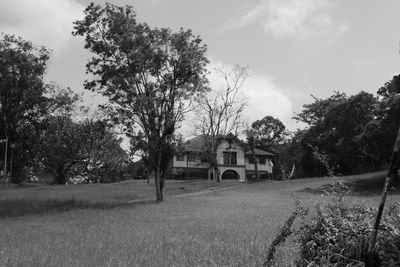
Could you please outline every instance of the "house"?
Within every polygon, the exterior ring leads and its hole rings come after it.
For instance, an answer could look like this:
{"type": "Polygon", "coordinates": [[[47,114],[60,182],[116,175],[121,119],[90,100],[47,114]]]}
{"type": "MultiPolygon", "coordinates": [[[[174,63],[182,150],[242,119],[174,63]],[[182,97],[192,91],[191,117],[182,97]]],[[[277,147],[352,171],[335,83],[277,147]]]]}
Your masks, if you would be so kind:
{"type": "MultiPolygon", "coordinates": [[[[243,182],[247,179],[255,179],[255,168],[251,149],[247,145],[232,134],[217,136],[214,141],[216,156],[217,175],[220,175],[221,179],[236,179],[243,182]]],[[[175,176],[179,176],[183,179],[205,179],[213,180],[213,168],[211,168],[212,153],[210,148],[212,143],[209,137],[203,136],[198,136],[187,141],[177,149],[177,154],[173,159],[173,172],[175,176]]],[[[256,148],[254,151],[256,158],[258,169],[259,177],[264,178],[271,177],[273,164],[271,159],[276,155],[256,148]]]]}

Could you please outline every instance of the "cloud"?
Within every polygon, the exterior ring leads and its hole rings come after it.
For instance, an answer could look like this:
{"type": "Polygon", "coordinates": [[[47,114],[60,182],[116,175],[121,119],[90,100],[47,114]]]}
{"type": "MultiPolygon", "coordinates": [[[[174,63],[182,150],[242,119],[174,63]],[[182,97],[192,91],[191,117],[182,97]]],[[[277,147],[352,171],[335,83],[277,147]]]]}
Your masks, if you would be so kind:
{"type": "Polygon", "coordinates": [[[73,25],[72,22],[83,17],[84,6],[72,0],[34,0],[14,0],[12,1],[0,1],[0,32],[21,36],[24,40],[29,40],[38,45],[44,45],[53,50],[56,54],[59,49],[66,46],[66,43],[73,38],[71,34],[73,25]]]}
{"type": "Polygon", "coordinates": [[[330,34],[333,32],[336,37],[345,32],[347,28],[343,22],[335,22],[329,13],[333,6],[331,0],[262,0],[260,3],[240,15],[236,15],[224,23],[219,29],[220,32],[232,30],[243,27],[256,22],[262,25],[265,31],[272,34],[277,38],[290,35],[306,35],[311,33],[330,34]]]}
{"type": "MultiPolygon", "coordinates": [[[[241,91],[247,100],[247,105],[243,113],[243,119],[250,124],[256,120],[261,119],[265,116],[268,115],[278,118],[290,129],[295,128],[292,120],[293,112],[292,103],[289,97],[285,95],[284,91],[288,91],[288,89],[285,90],[277,85],[270,76],[254,72],[249,68],[249,76],[244,83],[241,89],[241,91]]],[[[224,78],[214,69],[223,69],[228,72],[232,71],[234,67],[230,65],[219,62],[211,58],[210,63],[208,68],[210,73],[208,77],[212,90],[219,90],[225,88],[226,84],[224,78]]],[[[180,131],[184,136],[191,136],[194,134],[193,129],[194,126],[192,122],[194,114],[190,114],[186,116],[186,121],[184,122],[180,131]]]]}
{"type": "MultiPolygon", "coordinates": [[[[290,119],[293,113],[291,100],[283,93],[285,91],[276,84],[270,76],[257,73],[249,69],[249,76],[244,83],[241,89],[242,92],[249,102],[244,113],[245,117],[251,122],[267,115],[271,115],[284,120],[290,119]]],[[[211,59],[209,67],[210,75],[208,76],[212,90],[218,90],[225,87],[226,85],[224,78],[214,70],[217,69],[223,69],[229,72],[233,70],[234,67],[211,59]]]]}

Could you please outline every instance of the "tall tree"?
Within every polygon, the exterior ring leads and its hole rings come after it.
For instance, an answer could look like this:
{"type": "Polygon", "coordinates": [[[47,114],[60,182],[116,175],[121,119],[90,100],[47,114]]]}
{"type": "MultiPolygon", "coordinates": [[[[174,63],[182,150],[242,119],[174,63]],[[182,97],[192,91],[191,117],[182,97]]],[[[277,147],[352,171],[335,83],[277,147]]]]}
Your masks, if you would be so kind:
{"type": "Polygon", "coordinates": [[[230,71],[219,69],[215,70],[223,77],[226,85],[222,88],[216,89],[211,92],[205,97],[199,99],[197,108],[195,110],[196,113],[195,124],[196,131],[200,133],[204,138],[204,155],[202,155],[210,164],[210,168],[212,172],[213,179],[220,181],[220,174],[218,173],[216,151],[216,140],[218,136],[227,134],[233,132],[236,136],[244,125],[242,118],[242,114],[247,104],[247,100],[242,93],[241,89],[248,76],[248,72],[247,67],[242,67],[237,65],[230,71]]]}
{"type": "MultiPolygon", "coordinates": [[[[1,34],[0,41],[0,139],[6,139],[8,144],[12,144],[13,151],[14,163],[12,182],[20,182],[17,178],[25,166],[29,164],[29,160],[33,158],[31,149],[39,134],[37,130],[41,123],[43,116],[46,112],[47,100],[45,96],[46,88],[43,78],[45,73],[49,56],[49,52],[46,48],[35,46],[30,42],[14,36],[6,34],[1,34]]],[[[7,149],[9,155],[10,151],[10,145],[7,149]]]]}
{"type": "MultiPolygon", "coordinates": [[[[122,165],[127,161],[127,155],[120,146],[121,140],[110,128],[113,128],[104,120],[85,119],[81,124],[83,133],[80,139],[81,147],[83,158],[81,165],[86,171],[92,181],[96,181],[98,183],[106,178],[104,174],[106,168],[111,169],[117,172],[121,172],[122,165]]],[[[116,180],[116,178],[111,176],[112,180],[116,180]]],[[[115,175],[109,175],[114,177],[115,175]]]]}
{"type": "MultiPolygon", "coordinates": [[[[249,145],[253,152],[255,147],[260,148],[266,150],[271,150],[276,153],[280,154],[284,141],[288,134],[285,126],[280,120],[269,115],[268,115],[263,118],[259,120],[254,121],[251,125],[251,129],[247,133],[249,145]]],[[[273,177],[281,177],[285,173],[282,166],[278,156],[273,158],[273,177]]],[[[254,160],[256,155],[253,155],[254,160]]]]}
{"type": "MultiPolygon", "coordinates": [[[[303,145],[310,147],[305,149],[315,148],[322,153],[327,155],[329,159],[329,164],[339,172],[343,174],[349,174],[357,172],[370,170],[373,165],[374,161],[371,157],[371,146],[365,137],[369,135],[368,129],[375,116],[375,108],[377,104],[377,99],[371,94],[365,92],[361,92],[357,94],[349,97],[343,94],[337,93],[326,99],[315,99],[313,103],[305,105],[303,111],[295,117],[301,121],[308,123],[311,126],[303,136],[303,145]]],[[[310,168],[317,169],[315,166],[310,168]]]]}
{"type": "Polygon", "coordinates": [[[255,175],[257,182],[259,179],[258,164],[258,160],[255,153],[256,143],[256,132],[252,129],[247,129],[246,131],[246,135],[247,143],[250,148],[252,155],[252,160],[254,165],[255,175]]]}
{"type": "Polygon", "coordinates": [[[251,126],[254,133],[255,143],[256,146],[267,148],[278,144],[284,141],[284,140],[287,135],[286,128],[284,124],[278,119],[268,115],[263,118],[264,119],[254,121],[251,126]]]}
{"type": "MultiPolygon", "coordinates": [[[[379,148],[381,158],[382,158],[387,162],[393,145],[395,141],[396,135],[396,131],[400,126],[400,75],[395,75],[392,79],[383,86],[377,92],[380,98],[377,115],[377,121],[374,125],[377,130],[375,136],[374,140],[379,148]]],[[[392,173],[394,174],[393,181],[398,184],[400,184],[400,180],[399,178],[397,169],[392,173]]],[[[398,161],[394,164],[398,167],[400,162],[400,158],[395,160],[398,161]]]]}
{"type": "Polygon", "coordinates": [[[118,123],[122,123],[125,127],[125,132],[134,137],[138,129],[143,133],[146,144],[145,150],[149,156],[149,166],[155,175],[156,195],[156,201],[163,201],[163,172],[162,168],[166,161],[170,161],[171,157],[165,157],[166,152],[170,149],[175,129],[190,105],[192,100],[206,91],[205,85],[206,81],[205,74],[208,61],[205,55],[206,47],[198,36],[194,36],[191,31],[181,29],[175,33],[166,28],[152,28],[145,23],[139,23],[136,19],[136,14],[131,6],[121,7],[110,4],[103,6],[91,4],[85,10],[85,19],[74,22],[73,35],[85,36],[85,47],[91,51],[93,56],[87,65],[87,72],[92,75],[93,79],[85,82],[85,89],[99,92],[109,99],[111,108],[118,113],[118,123]]]}

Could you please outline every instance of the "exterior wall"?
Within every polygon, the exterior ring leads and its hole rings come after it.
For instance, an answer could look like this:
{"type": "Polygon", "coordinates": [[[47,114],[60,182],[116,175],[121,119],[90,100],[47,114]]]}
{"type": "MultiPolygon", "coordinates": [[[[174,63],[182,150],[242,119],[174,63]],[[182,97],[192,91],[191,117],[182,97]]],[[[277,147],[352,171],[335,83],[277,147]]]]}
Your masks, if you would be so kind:
{"type": "Polygon", "coordinates": [[[224,150],[226,152],[236,152],[237,158],[237,165],[245,166],[245,153],[243,147],[238,143],[234,141],[231,145],[225,140],[221,140],[218,145],[216,153],[217,153],[217,163],[220,164],[224,164],[223,154],[224,150]]]}
{"type": "Polygon", "coordinates": [[[233,170],[237,172],[239,176],[239,181],[244,182],[246,178],[245,173],[245,151],[241,144],[235,141],[231,143],[225,140],[221,140],[219,143],[216,151],[217,155],[217,162],[219,166],[218,167],[220,172],[221,178],[222,180],[222,175],[225,171],[229,170],[233,170]],[[236,158],[237,164],[235,165],[228,165],[224,164],[224,161],[223,152],[236,152],[236,158]]]}
{"type": "Polygon", "coordinates": [[[221,176],[221,180],[222,180],[222,176],[224,172],[228,170],[232,170],[236,171],[239,175],[239,180],[240,182],[244,182],[246,181],[245,168],[243,167],[233,167],[225,166],[222,166],[218,167],[220,171],[221,176]]]}
{"type": "Polygon", "coordinates": [[[173,167],[180,168],[205,168],[205,169],[209,168],[209,164],[207,163],[201,162],[197,157],[195,161],[188,161],[188,157],[186,153],[183,157],[184,160],[182,161],[177,161],[177,157],[175,156],[174,155],[173,162],[173,167]]]}
{"type": "Polygon", "coordinates": [[[184,159],[183,161],[179,161],[177,160],[177,156],[174,156],[173,159],[173,167],[187,167],[187,155],[185,155],[187,154],[183,155],[183,159],[184,159]]]}
{"type": "MultiPolygon", "coordinates": [[[[266,164],[258,164],[258,170],[261,171],[266,171],[270,173],[272,173],[272,169],[273,165],[271,159],[269,158],[266,159],[266,164]]],[[[246,161],[245,166],[246,170],[250,170],[253,171],[255,170],[254,165],[253,163],[249,163],[249,157],[246,157],[246,161]]]]}

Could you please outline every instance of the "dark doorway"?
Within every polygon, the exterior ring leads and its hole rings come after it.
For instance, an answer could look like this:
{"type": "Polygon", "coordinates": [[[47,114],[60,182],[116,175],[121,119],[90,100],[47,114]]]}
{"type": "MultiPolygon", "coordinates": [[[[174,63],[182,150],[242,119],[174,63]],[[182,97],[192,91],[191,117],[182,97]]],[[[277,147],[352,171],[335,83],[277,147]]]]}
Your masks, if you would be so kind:
{"type": "Polygon", "coordinates": [[[226,170],[222,175],[222,180],[226,180],[228,179],[233,180],[231,179],[235,180],[239,180],[239,175],[236,171],[232,170],[226,170]]]}

